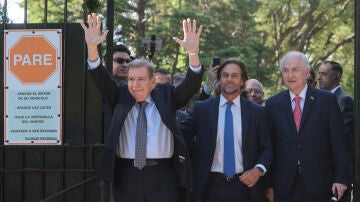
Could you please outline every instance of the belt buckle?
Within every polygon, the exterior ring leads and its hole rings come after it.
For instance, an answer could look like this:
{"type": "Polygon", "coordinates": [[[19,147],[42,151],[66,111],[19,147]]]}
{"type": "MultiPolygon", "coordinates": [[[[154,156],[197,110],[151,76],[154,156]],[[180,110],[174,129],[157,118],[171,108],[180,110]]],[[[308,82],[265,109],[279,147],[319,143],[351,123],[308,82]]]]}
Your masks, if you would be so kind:
{"type": "Polygon", "coordinates": [[[235,175],[234,175],[230,177],[229,177],[225,175],[226,177],[226,181],[229,182],[233,182],[234,178],[235,175]]]}

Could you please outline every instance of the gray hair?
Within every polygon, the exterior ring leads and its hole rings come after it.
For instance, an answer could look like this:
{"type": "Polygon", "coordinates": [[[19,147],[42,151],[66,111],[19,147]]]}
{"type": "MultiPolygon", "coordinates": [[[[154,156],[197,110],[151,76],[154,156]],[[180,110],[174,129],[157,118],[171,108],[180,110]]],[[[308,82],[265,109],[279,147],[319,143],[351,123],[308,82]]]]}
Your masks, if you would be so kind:
{"type": "Polygon", "coordinates": [[[256,79],[250,79],[246,81],[245,84],[245,89],[247,85],[249,82],[255,82],[258,86],[259,84],[259,86],[263,92],[264,89],[262,83],[256,79]]]}
{"type": "Polygon", "coordinates": [[[154,64],[145,59],[141,58],[140,59],[136,59],[127,64],[127,67],[128,69],[133,68],[146,67],[148,70],[150,78],[152,78],[154,74],[154,64]]]}
{"type": "Polygon", "coordinates": [[[287,53],[281,58],[280,63],[280,70],[283,70],[285,61],[288,57],[293,56],[299,56],[301,60],[301,64],[304,69],[309,68],[310,68],[310,66],[307,58],[304,53],[297,51],[291,51],[287,53]]]}

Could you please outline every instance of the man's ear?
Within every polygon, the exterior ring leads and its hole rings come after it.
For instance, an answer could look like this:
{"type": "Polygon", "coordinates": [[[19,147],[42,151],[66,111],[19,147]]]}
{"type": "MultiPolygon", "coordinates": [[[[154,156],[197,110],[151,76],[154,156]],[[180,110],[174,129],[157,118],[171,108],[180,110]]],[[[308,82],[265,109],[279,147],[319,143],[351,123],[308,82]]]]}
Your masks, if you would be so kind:
{"type": "Polygon", "coordinates": [[[149,79],[151,80],[152,89],[154,89],[156,85],[156,80],[155,76],[153,76],[149,79]]]}

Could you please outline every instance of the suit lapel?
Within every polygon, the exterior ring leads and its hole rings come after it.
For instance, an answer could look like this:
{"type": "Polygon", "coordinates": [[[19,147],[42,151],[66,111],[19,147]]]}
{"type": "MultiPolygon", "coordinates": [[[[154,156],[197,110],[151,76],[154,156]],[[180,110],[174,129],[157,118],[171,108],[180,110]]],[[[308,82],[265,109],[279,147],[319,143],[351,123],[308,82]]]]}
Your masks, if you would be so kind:
{"type": "Polygon", "coordinates": [[[314,95],[314,93],[313,88],[309,86],[307,90],[305,101],[303,109],[303,111],[300,124],[300,132],[309,113],[314,102],[316,98],[314,95]]]}
{"type": "Polygon", "coordinates": [[[296,128],[293,112],[292,107],[292,102],[290,97],[290,93],[288,89],[284,94],[282,100],[283,98],[283,102],[285,105],[284,110],[285,116],[290,118],[288,118],[288,122],[290,129],[290,131],[294,131],[288,134],[292,136],[294,136],[291,134],[297,133],[296,128]]]}
{"type": "Polygon", "coordinates": [[[151,95],[152,100],[153,100],[156,107],[160,115],[162,121],[170,130],[169,124],[169,120],[170,120],[167,116],[169,112],[167,114],[166,112],[167,108],[165,106],[164,108],[165,104],[162,100],[163,97],[158,93],[157,89],[153,89],[150,95],[151,95]]]}
{"type": "MultiPolygon", "coordinates": [[[[210,104],[211,106],[207,108],[210,110],[209,116],[210,114],[210,122],[208,123],[215,123],[211,125],[208,127],[211,127],[210,134],[211,132],[211,142],[215,144],[212,144],[216,146],[217,134],[218,128],[218,124],[219,108],[220,96],[218,96],[211,100],[210,104]]],[[[214,146],[214,150],[215,152],[215,148],[214,146]]]]}
{"type": "Polygon", "coordinates": [[[248,124],[249,124],[248,120],[251,120],[248,117],[250,113],[249,114],[248,107],[249,101],[244,98],[243,99],[240,95],[241,118],[242,126],[242,144],[243,152],[245,151],[246,143],[246,137],[248,133],[247,134],[248,128],[248,124]]]}

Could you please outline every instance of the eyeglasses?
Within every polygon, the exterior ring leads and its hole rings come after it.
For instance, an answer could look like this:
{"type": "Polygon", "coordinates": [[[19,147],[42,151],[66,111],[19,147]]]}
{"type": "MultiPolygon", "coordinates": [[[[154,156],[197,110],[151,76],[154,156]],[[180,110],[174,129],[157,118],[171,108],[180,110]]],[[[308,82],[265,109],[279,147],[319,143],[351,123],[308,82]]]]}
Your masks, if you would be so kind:
{"type": "Polygon", "coordinates": [[[248,94],[252,92],[254,92],[254,94],[259,95],[257,94],[261,94],[264,92],[258,89],[248,88],[250,89],[245,89],[245,92],[248,94]]]}
{"type": "Polygon", "coordinates": [[[132,60],[128,59],[125,59],[120,57],[116,58],[113,58],[113,61],[119,64],[123,64],[124,62],[128,63],[132,60]]]}

